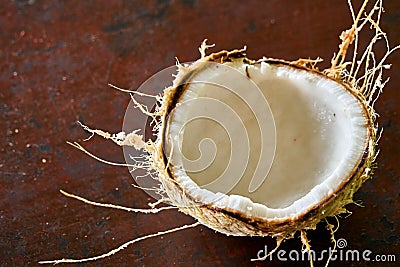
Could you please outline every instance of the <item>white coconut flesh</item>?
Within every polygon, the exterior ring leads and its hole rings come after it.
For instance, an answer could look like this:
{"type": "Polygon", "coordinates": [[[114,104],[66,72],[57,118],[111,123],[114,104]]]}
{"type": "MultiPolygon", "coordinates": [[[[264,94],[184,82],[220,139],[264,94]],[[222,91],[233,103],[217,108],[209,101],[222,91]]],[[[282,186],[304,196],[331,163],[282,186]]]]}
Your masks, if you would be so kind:
{"type": "MultiPolygon", "coordinates": [[[[194,71],[189,80],[185,80],[187,85],[173,111],[169,114],[165,136],[165,151],[170,163],[173,176],[193,199],[219,208],[238,212],[253,217],[277,220],[281,219],[296,218],[335,194],[351,177],[361,162],[369,137],[366,111],[362,103],[347,86],[315,72],[283,64],[263,62],[248,64],[239,59],[232,62],[219,64],[194,63],[186,72],[194,71]]],[[[186,75],[183,69],[175,81],[186,75]]]]}

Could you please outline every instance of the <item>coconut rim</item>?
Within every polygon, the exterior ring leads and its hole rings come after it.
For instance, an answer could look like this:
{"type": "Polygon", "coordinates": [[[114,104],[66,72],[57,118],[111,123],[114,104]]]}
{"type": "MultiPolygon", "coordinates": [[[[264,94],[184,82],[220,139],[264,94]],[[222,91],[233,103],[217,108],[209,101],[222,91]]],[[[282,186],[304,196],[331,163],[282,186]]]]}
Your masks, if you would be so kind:
{"type": "MultiPolygon", "coordinates": [[[[374,130],[376,127],[374,123],[373,112],[368,111],[369,107],[364,99],[363,95],[347,83],[339,79],[333,78],[312,67],[308,67],[298,61],[291,62],[279,59],[267,58],[263,58],[259,60],[251,60],[246,57],[245,49],[229,51],[225,50],[203,57],[188,67],[188,70],[181,76],[177,75],[173,86],[167,89],[169,92],[163,102],[164,112],[161,129],[159,133],[161,141],[161,152],[168,176],[172,179],[183,195],[194,204],[215,212],[221,212],[229,216],[249,224],[263,224],[268,223],[269,227],[276,225],[287,224],[291,222],[306,221],[315,212],[326,206],[332,201],[336,199],[341,191],[355,179],[362,175],[367,164],[366,159],[374,156],[373,149],[370,145],[370,141],[373,140],[375,135],[374,130]],[[247,215],[243,210],[233,209],[229,207],[222,208],[213,203],[205,203],[194,196],[178,181],[173,170],[173,165],[168,159],[164,146],[166,143],[166,135],[169,126],[168,121],[169,115],[174,108],[179,102],[187,87],[191,83],[187,83],[198,71],[196,63],[214,62],[221,63],[231,62],[235,60],[242,60],[244,64],[255,65],[264,62],[276,66],[282,66],[302,70],[337,83],[355,98],[361,108],[361,114],[365,121],[366,133],[363,150],[353,168],[337,187],[329,194],[321,199],[316,203],[311,204],[308,208],[294,216],[287,216],[283,218],[275,218],[261,217],[253,215],[247,215]]],[[[253,204],[265,206],[265,204],[254,202],[250,198],[238,195],[239,197],[247,200],[253,204]]],[[[324,217],[335,215],[328,212],[324,217]]],[[[198,186],[192,179],[188,176],[191,181],[198,186]]],[[[231,195],[223,194],[228,197],[231,195]]],[[[216,194],[216,192],[211,193],[216,194]]]]}

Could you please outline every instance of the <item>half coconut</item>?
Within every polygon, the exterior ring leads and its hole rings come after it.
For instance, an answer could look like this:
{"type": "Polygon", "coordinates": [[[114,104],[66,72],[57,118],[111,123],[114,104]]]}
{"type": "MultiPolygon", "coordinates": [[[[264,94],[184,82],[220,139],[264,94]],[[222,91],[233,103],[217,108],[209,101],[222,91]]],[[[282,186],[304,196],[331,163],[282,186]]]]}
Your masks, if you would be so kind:
{"type": "Polygon", "coordinates": [[[289,62],[271,59],[251,60],[246,58],[244,49],[220,52],[205,56],[190,65],[180,66],[173,86],[165,90],[160,111],[163,115],[158,137],[152,155],[160,174],[160,181],[170,200],[184,212],[191,215],[210,228],[229,235],[272,235],[284,238],[293,235],[297,230],[313,229],[321,219],[344,212],[344,206],[352,202],[352,196],[369,175],[370,169],[375,153],[375,128],[371,111],[363,95],[357,90],[340,80],[332,78],[299,62],[289,62]]]}

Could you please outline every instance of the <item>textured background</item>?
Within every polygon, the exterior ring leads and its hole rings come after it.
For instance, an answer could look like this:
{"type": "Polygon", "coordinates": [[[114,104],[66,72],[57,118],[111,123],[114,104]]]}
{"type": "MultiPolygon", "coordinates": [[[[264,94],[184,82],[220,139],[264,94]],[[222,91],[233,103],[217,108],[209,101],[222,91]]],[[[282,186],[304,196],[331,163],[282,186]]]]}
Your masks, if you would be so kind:
{"type": "MultiPolygon", "coordinates": [[[[326,67],[338,46],[340,33],[351,24],[350,15],[346,1],[307,0],[229,1],[205,1],[187,0],[165,1],[72,1],[4,0],[0,7],[0,127],[1,131],[0,182],[0,266],[35,266],[39,260],[69,257],[86,257],[103,253],[133,238],[193,222],[190,218],[176,211],[166,211],[156,215],[131,214],[126,212],[89,206],[61,195],[57,190],[62,189],[94,200],[135,207],[146,207],[150,199],[147,194],[130,186],[133,179],[126,168],[110,166],[97,162],[66,144],[66,140],[81,140],[89,136],[74,122],[78,120],[115,133],[121,129],[124,113],[130,99],[128,95],[109,88],[107,82],[126,88],[136,88],[154,73],[175,63],[175,55],[182,62],[194,60],[199,56],[197,48],[205,37],[217,46],[209,51],[247,47],[249,58],[274,57],[290,60],[320,56],[326,60],[321,66],[326,67]]],[[[384,131],[380,144],[379,168],[373,179],[367,182],[355,197],[363,201],[364,209],[350,204],[349,209],[355,213],[342,221],[335,237],[347,239],[349,249],[370,250],[375,254],[396,254],[397,263],[361,263],[373,266],[396,266],[400,265],[399,166],[399,120],[400,52],[387,59],[394,65],[386,74],[392,78],[376,105],[384,131]]],[[[266,244],[270,250],[275,245],[272,238],[227,237],[201,226],[196,228],[140,242],[111,257],[83,266],[265,266],[270,261],[253,263],[249,262],[266,244]]],[[[387,0],[381,26],[388,33],[392,46],[400,41],[400,1],[387,0]]],[[[108,160],[120,162],[124,161],[122,149],[98,137],[84,144],[91,151],[108,160]]],[[[329,235],[322,223],[315,231],[308,232],[314,250],[320,251],[329,247],[329,235]]],[[[281,248],[286,250],[302,248],[297,237],[284,243],[281,248]]],[[[272,266],[308,266],[308,262],[282,262],[275,259],[272,266]]],[[[359,266],[356,262],[335,262],[330,266],[359,266]]]]}

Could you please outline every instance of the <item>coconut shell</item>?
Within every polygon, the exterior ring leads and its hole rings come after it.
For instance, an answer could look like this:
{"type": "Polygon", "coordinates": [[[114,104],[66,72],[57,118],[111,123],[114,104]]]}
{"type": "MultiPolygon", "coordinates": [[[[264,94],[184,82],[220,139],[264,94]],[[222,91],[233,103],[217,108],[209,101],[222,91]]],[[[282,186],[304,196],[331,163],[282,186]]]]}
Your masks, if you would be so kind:
{"type": "Polygon", "coordinates": [[[375,123],[374,110],[368,104],[363,94],[353,85],[340,78],[333,79],[325,73],[319,71],[306,61],[300,60],[294,62],[272,59],[251,60],[247,58],[243,50],[235,50],[231,51],[222,51],[203,57],[189,66],[180,66],[179,71],[172,87],[165,89],[163,99],[159,111],[162,115],[162,120],[159,129],[157,141],[152,146],[152,161],[159,173],[159,180],[172,205],[178,206],[179,210],[195,218],[203,224],[214,230],[228,235],[243,236],[273,236],[283,238],[291,237],[296,232],[315,228],[318,223],[325,218],[335,216],[346,211],[345,205],[353,202],[353,195],[372,174],[374,160],[376,152],[376,131],[377,127],[375,123]],[[334,81],[344,86],[354,97],[364,109],[364,116],[367,123],[368,135],[365,141],[364,152],[351,172],[343,180],[339,187],[335,188],[332,193],[305,211],[295,217],[280,219],[269,219],[250,216],[236,210],[224,209],[211,204],[202,203],[189,193],[183,185],[179,183],[174,175],[169,158],[163,149],[165,144],[165,132],[168,116],[177,104],[185,90],[188,83],[195,74],[201,71],[201,63],[208,62],[227,63],[225,62],[239,61],[251,65],[263,62],[301,69],[334,81]]]}

